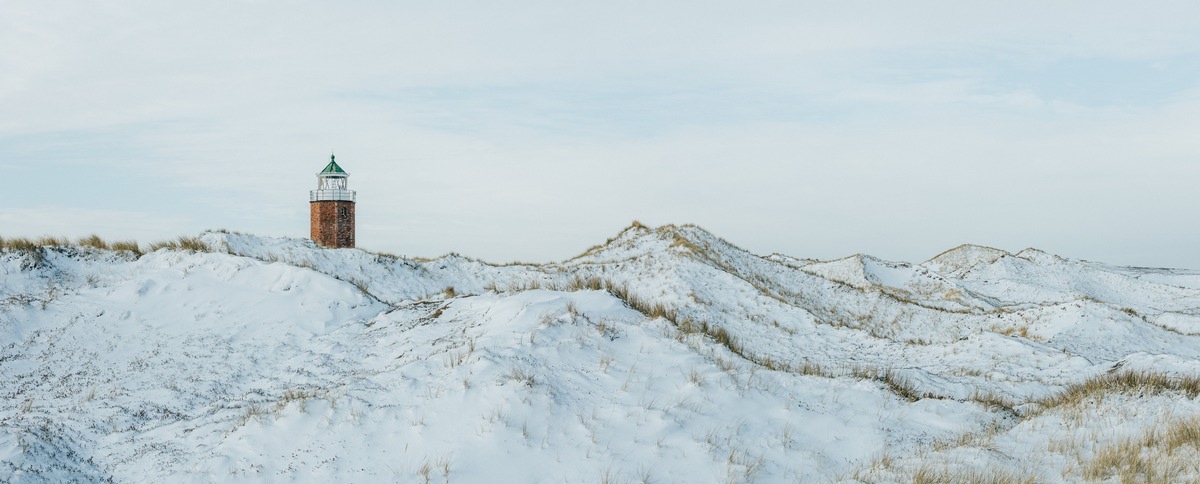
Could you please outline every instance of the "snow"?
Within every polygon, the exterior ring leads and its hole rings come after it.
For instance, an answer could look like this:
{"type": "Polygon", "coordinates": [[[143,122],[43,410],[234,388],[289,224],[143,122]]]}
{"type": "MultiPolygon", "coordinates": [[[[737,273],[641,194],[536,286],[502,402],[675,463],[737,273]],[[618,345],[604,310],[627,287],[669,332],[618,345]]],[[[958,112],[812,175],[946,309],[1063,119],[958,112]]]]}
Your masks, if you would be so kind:
{"type": "MultiPolygon", "coordinates": [[[[158,482],[264,481],[329,482],[734,482],[907,481],[924,466],[1035,473],[1041,481],[1078,481],[1098,450],[1179,419],[1200,416],[1196,395],[1112,393],[1080,407],[1043,408],[1042,400],[1094,377],[1124,370],[1189,378],[1200,377],[1200,275],[1191,271],[1116,267],[1027,250],[1016,253],[965,245],[917,265],[860,255],[828,262],[777,255],[760,258],[695,226],[634,227],[576,258],[556,264],[497,266],[458,255],[412,261],[355,249],[322,249],[305,240],[222,233],[202,234],[212,253],[162,250],[142,256],[84,248],[43,248],[44,261],[17,250],[0,254],[0,480],[158,482]]],[[[1184,469],[1177,479],[1200,479],[1200,471],[1184,469]]]]}

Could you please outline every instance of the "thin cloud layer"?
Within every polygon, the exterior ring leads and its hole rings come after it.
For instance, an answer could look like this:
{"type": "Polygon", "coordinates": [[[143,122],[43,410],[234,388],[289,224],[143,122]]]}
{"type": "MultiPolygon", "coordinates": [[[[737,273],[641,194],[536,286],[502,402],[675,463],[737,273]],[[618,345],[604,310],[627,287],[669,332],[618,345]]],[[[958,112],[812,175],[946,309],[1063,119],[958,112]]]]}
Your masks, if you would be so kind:
{"type": "Polygon", "coordinates": [[[3,194],[3,235],[60,230],[67,235],[163,238],[216,226],[273,235],[306,236],[305,194],[330,150],[336,150],[360,196],[360,246],[410,255],[433,255],[453,250],[495,260],[560,260],[602,240],[635,218],[647,223],[697,223],[754,251],[828,258],[859,252],[915,262],[965,241],[1016,250],[1028,246],[1111,263],[1200,267],[1200,230],[1187,223],[1197,202],[1200,96],[1200,9],[1187,1],[1134,8],[1115,3],[1009,3],[991,6],[865,2],[835,4],[658,2],[575,5],[558,3],[423,5],[250,2],[216,5],[168,5],[151,2],[62,5],[12,1],[0,15],[0,165],[24,182],[3,194]],[[76,217],[83,209],[133,213],[157,223],[134,229],[106,217],[76,217]]]}

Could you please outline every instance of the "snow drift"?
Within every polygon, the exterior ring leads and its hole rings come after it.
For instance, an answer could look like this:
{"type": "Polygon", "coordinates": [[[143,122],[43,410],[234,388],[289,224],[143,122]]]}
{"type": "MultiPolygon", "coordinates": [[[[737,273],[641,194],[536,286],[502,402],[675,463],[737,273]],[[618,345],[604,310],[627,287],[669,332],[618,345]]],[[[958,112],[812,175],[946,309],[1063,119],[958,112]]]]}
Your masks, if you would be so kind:
{"type": "Polygon", "coordinates": [[[695,226],[634,227],[561,264],[498,266],[456,255],[430,260],[407,260],[355,249],[322,249],[306,241],[212,232],[200,236],[210,251],[162,250],[142,255],[80,247],[41,247],[0,253],[0,481],[253,482],[725,482],[908,481],[951,475],[1015,482],[1122,479],[1133,466],[1146,465],[1170,480],[1200,480],[1198,441],[1188,440],[1187,429],[1200,428],[1200,271],[1117,267],[1065,258],[1030,249],[1016,253],[965,245],[918,264],[885,261],[862,254],[831,262],[751,254],[695,226]]]}

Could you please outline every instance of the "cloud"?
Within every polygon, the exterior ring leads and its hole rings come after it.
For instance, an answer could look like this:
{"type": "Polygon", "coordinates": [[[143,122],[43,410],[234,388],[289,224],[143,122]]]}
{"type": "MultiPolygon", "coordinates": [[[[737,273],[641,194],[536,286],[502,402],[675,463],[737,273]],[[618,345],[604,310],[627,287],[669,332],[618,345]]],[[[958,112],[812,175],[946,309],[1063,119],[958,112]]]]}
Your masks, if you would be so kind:
{"type": "Polygon", "coordinates": [[[699,223],[752,250],[829,258],[859,251],[914,261],[966,241],[1004,246],[1035,245],[1057,252],[1115,262],[1200,267],[1200,259],[1175,241],[1200,242],[1200,234],[1179,222],[1198,201],[1187,181],[1196,179],[1200,70],[1200,11],[1194,2],[1169,2],[1141,8],[1101,2],[1007,2],[995,5],[875,2],[730,4],[722,2],[491,3],[334,5],[315,2],[166,5],[159,2],[79,3],[73,9],[23,1],[5,3],[0,18],[0,98],[0,163],[22,167],[26,186],[3,194],[7,217],[21,210],[46,218],[37,225],[2,225],[4,231],[79,230],[113,236],[163,237],[215,227],[303,237],[307,232],[304,199],[329,151],[336,150],[360,196],[360,243],[399,253],[431,255],[453,250],[497,260],[563,258],[603,240],[635,218],[651,223],[699,223]]]}

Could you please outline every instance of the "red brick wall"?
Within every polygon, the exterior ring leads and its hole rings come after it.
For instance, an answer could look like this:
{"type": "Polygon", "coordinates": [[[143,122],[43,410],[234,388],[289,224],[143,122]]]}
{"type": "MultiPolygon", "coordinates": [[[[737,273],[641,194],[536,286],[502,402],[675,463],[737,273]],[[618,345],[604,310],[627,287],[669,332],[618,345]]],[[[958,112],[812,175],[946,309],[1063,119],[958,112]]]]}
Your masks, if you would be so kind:
{"type": "Polygon", "coordinates": [[[321,245],[328,247],[340,248],[355,247],[355,203],[348,201],[319,201],[310,203],[310,234],[312,240],[321,245]]]}

